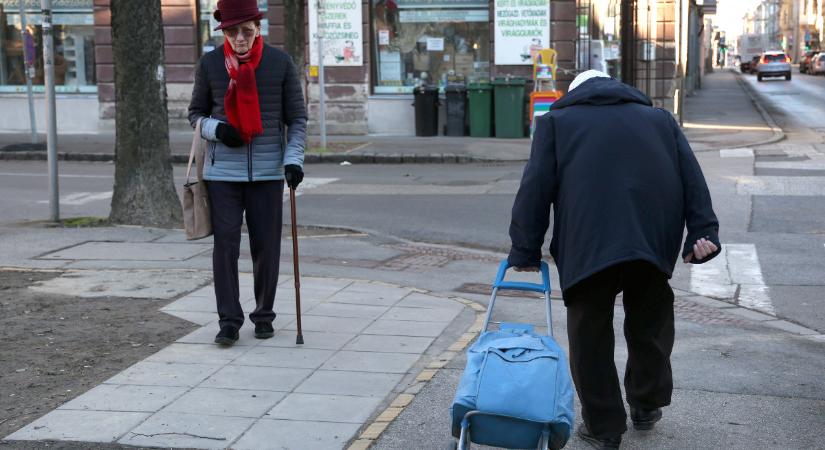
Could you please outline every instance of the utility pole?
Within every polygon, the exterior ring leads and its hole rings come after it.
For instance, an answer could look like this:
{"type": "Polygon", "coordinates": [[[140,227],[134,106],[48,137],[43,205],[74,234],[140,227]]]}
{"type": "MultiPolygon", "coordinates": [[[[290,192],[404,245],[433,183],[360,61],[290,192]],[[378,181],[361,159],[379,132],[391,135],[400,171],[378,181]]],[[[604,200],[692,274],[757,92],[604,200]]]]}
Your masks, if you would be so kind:
{"type": "Polygon", "coordinates": [[[24,56],[24,74],[27,86],[27,94],[30,120],[31,138],[31,144],[37,144],[37,135],[33,94],[32,78],[34,74],[34,51],[33,38],[27,27],[27,22],[25,10],[25,0],[19,0],[19,11],[21,23],[21,34],[23,38],[23,43],[22,47],[24,56]]]}
{"type": "Polygon", "coordinates": [[[803,46],[801,32],[801,16],[802,2],[805,0],[794,0],[793,5],[793,21],[792,23],[794,27],[794,52],[792,56],[792,60],[797,63],[801,60],[803,53],[803,46]]]}
{"type": "Polygon", "coordinates": [[[51,220],[58,223],[60,219],[59,209],[57,147],[56,114],[54,68],[54,49],[52,19],[52,0],[41,0],[42,18],[43,52],[45,83],[47,138],[47,152],[49,175],[51,220]]]}

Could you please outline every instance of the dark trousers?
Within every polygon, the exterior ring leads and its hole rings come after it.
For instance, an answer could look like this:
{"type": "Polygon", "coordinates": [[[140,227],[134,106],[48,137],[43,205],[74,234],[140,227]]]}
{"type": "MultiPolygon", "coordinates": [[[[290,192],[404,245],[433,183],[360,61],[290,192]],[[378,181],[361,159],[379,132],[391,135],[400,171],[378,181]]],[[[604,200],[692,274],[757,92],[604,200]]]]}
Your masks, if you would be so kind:
{"type": "Polygon", "coordinates": [[[241,230],[245,212],[253,265],[256,308],[249,316],[253,323],[273,321],[276,315],[273,310],[279,271],[284,181],[236,182],[209,181],[208,187],[211,204],[212,223],[214,235],[213,268],[217,306],[220,327],[230,325],[240,328],[245,320],[239,297],[238,262],[240,250],[241,230]]]}
{"type": "Polygon", "coordinates": [[[625,313],[624,332],[629,354],[626,367],[624,383],[627,402],[631,407],[651,409],[670,405],[672,390],[672,376],[670,358],[674,340],[673,292],[665,275],[648,262],[634,261],[612,266],[580,282],[564,291],[564,300],[567,307],[571,372],[582,406],[582,417],[590,432],[595,436],[602,439],[620,435],[626,431],[626,414],[614,359],[614,333],[613,322],[615,298],[619,292],[623,292],[623,304],[625,313]]]}

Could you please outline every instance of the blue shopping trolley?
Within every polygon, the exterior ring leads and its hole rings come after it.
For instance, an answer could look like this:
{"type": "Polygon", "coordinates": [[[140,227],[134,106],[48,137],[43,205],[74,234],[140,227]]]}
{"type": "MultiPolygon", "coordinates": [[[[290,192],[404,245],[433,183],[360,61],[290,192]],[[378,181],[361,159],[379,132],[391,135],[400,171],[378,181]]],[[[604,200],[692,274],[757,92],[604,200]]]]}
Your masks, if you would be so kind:
{"type": "Polygon", "coordinates": [[[467,351],[467,364],[458,387],[452,407],[452,435],[459,440],[451,442],[451,447],[461,450],[468,450],[471,443],[513,449],[537,448],[542,450],[563,448],[570,436],[574,418],[574,390],[565,353],[553,338],[552,317],[550,298],[551,289],[548,264],[542,261],[540,269],[543,284],[505,281],[506,272],[511,267],[505,259],[499,267],[480,337],[467,351]],[[546,307],[547,335],[536,334],[533,325],[495,322],[491,321],[498,291],[502,289],[543,293],[546,307]],[[500,325],[497,331],[488,330],[490,323],[500,325]]]}

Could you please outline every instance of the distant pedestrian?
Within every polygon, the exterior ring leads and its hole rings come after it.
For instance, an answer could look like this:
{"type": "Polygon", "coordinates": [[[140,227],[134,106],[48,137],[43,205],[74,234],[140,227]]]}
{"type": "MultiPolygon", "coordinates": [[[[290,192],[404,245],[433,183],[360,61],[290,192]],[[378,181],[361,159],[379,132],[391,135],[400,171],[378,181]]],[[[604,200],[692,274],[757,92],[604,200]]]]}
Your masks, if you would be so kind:
{"type": "Polygon", "coordinates": [[[209,141],[204,167],[211,203],[214,236],[213,269],[220,330],[214,342],[229,346],[237,341],[244,318],[239,296],[238,264],[242,224],[245,216],[249,236],[254,275],[255,310],[249,316],[255,327],[255,337],[264,339],[274,336],[272,323],[276,315],[273,309],[279,270],[284,180],[293,189],[302,181],[307,118],[302,90],[294,63],[286,53],[263,43],[261,32],[262,13],[258,9],[256,0],[219,0],[214,16],[220,23],[216,30],[223,30],[225,44],[206,54],[198,62],[189,113],[192,127],[202,118],[202,137],[209,141]]]}
{"type": "Polygon", "coordinates": [[[520,271],[537,270],[552,205],[554,221],[550,252],[558,268],[568,320],[571,371],[582,406],[583,425],[577,430],[580,437],[598,449],[618,448],[626,428],[626,414],[614,360],[613,302],[620,292],[625,313],[624,332],[629,350],[624,385],[634,428],[649,431],[662,416],[661,408],[671,403],[672,385],[670,357],[674,341],[673,292],[669,284],[680,250],[685,263],[702,264],[719,254],[718,223],[702,171],[681,129],[668,111],[654,107],[645,94],[600,72],[588,71],[575,78],[568,93],[553,105],[551,111],[538,120],[530,155],[512,211],[510,264],[520,271]],[[688,235],[682,247],[685,225],[688,235]]]}

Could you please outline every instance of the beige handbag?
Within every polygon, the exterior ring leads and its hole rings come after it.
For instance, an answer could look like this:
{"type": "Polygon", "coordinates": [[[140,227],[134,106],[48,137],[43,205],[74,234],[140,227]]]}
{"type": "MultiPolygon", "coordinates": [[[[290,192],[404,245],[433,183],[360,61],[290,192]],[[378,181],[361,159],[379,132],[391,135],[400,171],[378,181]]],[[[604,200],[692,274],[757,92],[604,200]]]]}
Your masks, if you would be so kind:
{"type": "Polygon", "coordinates": [[[183,187],[182,201],[184,225],[187,239],[192,240],[202,239],[213,234],[211,219],[211,210],[207,187],[203,180],[204,149],[201,134],[201,125],[202,119],[199,119],[196,125],[187,168],[186,181],[183,187]],[[197,180],[190,182],[190,177],[193,161],[195,162],[197,180]]]}

